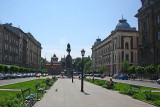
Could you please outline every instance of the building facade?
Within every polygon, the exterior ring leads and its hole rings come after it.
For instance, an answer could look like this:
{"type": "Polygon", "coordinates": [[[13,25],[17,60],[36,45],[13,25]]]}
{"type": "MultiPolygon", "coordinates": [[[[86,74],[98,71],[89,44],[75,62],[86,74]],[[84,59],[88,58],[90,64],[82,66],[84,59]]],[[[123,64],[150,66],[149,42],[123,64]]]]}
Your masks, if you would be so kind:
{"type": "Polygon", "coordinates": [[[139,9],[137,14],[135,15],[138,19],[139,38],[138,55],[138,61],[139,65],[144,66],[145,66],[153,64],[156,66],[159,64],[160,64],[160,30],[160,0],[141,0],[142,4],[142,7],[139,9]]]}
{"type": "Polygon", "coordinates": [[[19,28],[13,27],[11,23],[10,24],[6,23],[8,24],[4,24],[0,25],[0,63],[2,64],[11,65],[15,65],[28,68],[37,69],[41,69],[41,64],[40,66],[41,60],[41,44],[35,39],[34,38],[30,33],[25,33],[19,28]],[[33,59],[32,61],[29,59],[33,59]],[[33,54],[34,52],[34,56],[33,54]]]}
{"type": "Polygon", "coordinates": [[[131,28],[130,26],[125,19],[122,18],[119,22],[116,27],[107,38],[102,41],[98,38],[92,47],[92,69],[94,70],[99,69],[102,65],[106,66],[106,74],[112,74],[119,73],[123,72],[121,65],[121,63],[124,59],[125,60],[130,64],[128,65],[136,65],[137,67],[137,47],[138,33],[136,30],[136,28],[131,28]]]}
{"type": "Polygon", "coordinates": [[[61,62],[58,62],[58,57],[56,57],[55,53],[52,58],[51,56],[51,61],[49,62],[46,61],[45,63],[45,67],[48,71],[48,73],[52,75],[56,75],[61,74],[62,70],[62,66],[61,62]]]}

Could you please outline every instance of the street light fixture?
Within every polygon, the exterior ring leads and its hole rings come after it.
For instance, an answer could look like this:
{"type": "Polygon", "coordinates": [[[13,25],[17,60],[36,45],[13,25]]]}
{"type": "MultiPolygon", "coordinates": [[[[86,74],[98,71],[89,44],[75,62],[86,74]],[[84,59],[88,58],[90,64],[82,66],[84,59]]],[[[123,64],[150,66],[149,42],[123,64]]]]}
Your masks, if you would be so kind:
{"type": "Polygon", "coordinates": [[[72,84],[73,82],[73,72],[75,68],[75,60],[73,58],[72,63],[72,73],[71,71],[72,75],[72,84]]]}
{"type": "Polygon", "coordinates": [[[85,50],[83,48],[81,52],[82,58],[82,69],[81,82],[81,92],[84,92],[83,87],[83,64],[84,66],[83,62],[83,58],[85,54],[85,50]]]}

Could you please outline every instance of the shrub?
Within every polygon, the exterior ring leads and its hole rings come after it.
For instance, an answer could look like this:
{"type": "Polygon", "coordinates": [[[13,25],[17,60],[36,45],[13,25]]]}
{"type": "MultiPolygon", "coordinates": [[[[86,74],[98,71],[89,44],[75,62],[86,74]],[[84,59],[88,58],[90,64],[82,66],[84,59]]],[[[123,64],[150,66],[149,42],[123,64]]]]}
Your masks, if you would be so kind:
{"type": "Polygon", "coordinates": [[[105,84],[102,85],[103,88],[107,88],[107,85],[105,84]]]}
{"type": "Polygon", "coordinates": [[[136,93],[131,97],[136,99],[145,100],[146,98],[146,96],[144,92],[140,92],[136,93]]]}

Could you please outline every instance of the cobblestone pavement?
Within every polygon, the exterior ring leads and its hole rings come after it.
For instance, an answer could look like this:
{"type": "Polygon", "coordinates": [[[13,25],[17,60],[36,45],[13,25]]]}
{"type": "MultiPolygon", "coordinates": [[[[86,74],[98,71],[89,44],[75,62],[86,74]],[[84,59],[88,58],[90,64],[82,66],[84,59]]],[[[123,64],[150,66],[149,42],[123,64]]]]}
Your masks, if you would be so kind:
{"type": "Polygon", "coordinates": [[[34,107],[154,107],[154,106],[144,102],[131,98],[130,96],[124,95],[121,94],[116,91],[109,90],[93,84],[84,81],[84,90],[83,94],[80,90],[81,86],[81,81],[77,79],[74,79],[74,83],[71,82],[71,79],[60,79],[60,77],[57,81],[51,88],[44,96],[43,98],[34,105],[34,107]]]}

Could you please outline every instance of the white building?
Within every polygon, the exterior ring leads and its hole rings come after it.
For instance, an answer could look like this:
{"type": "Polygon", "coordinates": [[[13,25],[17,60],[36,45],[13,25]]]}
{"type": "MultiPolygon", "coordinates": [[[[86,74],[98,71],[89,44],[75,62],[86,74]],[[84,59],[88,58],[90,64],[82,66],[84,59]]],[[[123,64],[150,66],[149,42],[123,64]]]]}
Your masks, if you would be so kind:
{"type": "Polygon", "coordinates": [[[124,60],[126,60],[129,64],[130,65],[137,65],[137,53],[138,37],[138,33],[136,30],[136,28],[131,28],[130,26],[125,19],[122,18],[119,22],[116,27],[107,38],[102,41],[99,38],[97,39],[92,47],[92,69],[94,70],[99,69],[102,65],[106,66],[106,74],[109,74],[120,73],[123,71],[121,66],[121,62],[124,60]]]}

